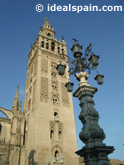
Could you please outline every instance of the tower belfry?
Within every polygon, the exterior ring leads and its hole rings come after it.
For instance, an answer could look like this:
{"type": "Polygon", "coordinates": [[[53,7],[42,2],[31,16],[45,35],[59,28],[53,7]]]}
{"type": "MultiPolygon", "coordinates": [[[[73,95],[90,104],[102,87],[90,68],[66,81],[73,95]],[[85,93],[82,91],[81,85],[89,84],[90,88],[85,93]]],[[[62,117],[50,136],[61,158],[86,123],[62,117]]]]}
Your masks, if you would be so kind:
{"type": "Polygon", "coordinates": [[[28,57],[28,62],[26,84],[25,96],[24,107],[24,111],[26,119],[25,126],[25,143],[26,159],[26,165],[33,163],[45,165],[78,165],[78,158],[75,152],[77,149],[76,135],[74,117],[72,98],[71,93],[68,93],[65,85],[69,78],[68,71],[68,64],[63,60],[61,60],[66,66],[66,70],[64,76],[59,76],[56,69],[57,66],[60,62],[61,54],[67,54],[66,48],[66,44],[63,37],[62,42],[54,38],[55,32],[47,18],[44,23],[43,27],[40,29],[39,34],[35,42],[31,47],[28,57]]]}

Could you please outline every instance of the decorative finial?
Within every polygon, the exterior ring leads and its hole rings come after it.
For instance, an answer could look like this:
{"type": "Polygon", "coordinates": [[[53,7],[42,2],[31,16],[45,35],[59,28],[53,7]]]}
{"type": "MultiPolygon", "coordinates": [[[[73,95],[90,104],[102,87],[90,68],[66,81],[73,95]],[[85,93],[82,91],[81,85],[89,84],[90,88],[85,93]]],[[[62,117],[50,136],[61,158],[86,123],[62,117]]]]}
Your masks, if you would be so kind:
{"type": "Polygon", "coordinates": [[[48,21],[48,17],[47,17],[42,20],[48,21]]]}
{"type": "Polygon", "coordinates": [[[62,36],[62,40],[64,40],[64,36],[62,36]]]}
{"type": "Polygon", "coordinates": [[[71,39],[75,41],[75,43],[79,41],[74,38],[71,39]]]}

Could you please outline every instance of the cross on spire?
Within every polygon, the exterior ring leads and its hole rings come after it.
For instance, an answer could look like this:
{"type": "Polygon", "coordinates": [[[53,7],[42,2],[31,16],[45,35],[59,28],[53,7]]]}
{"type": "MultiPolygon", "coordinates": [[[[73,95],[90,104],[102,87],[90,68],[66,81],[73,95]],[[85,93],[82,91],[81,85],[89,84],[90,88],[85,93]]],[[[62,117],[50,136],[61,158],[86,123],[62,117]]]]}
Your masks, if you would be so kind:
{"type": "Polygon", "coordinates": [[[71,39],[75,41],[75,43],[79,41],[74,38],[71,39]]]}

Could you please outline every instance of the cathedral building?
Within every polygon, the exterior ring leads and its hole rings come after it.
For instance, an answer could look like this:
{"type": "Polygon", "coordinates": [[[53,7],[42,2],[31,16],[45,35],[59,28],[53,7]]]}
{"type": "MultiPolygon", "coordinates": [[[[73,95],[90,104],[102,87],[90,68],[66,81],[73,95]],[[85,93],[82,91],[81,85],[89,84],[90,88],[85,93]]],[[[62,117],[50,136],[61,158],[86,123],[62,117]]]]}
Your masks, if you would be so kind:
{"type": "Polygon", "coordinates": [[[33,45],[31,46],[28,57],[28,61],[26,82],[25,95],[24,105],[24,109],[22,112],[22,106],[19,100],[19,86],[17,88],[11,111],[10,110],[0,107],[0,111],[2,111],[8,118],[0,118],[0,164],[3,165],[78,165],[79,163],[78,156],[74,153],[77,151],[77,147],[75,125],[73,108],[72,97],[71,93],[67,92],[65,85],[69,80],[68,67],[66,60],[62,58],[62,54],[67,54],[66,48],[66,44],[63,37],[61,42],[54,38],[55,32],[48,20],[46,19],[43,26],[40,30],[37,38],[33,45]],[[66,65],[65,75],[59,76],[56,67],[60,62],[66,65]]]}

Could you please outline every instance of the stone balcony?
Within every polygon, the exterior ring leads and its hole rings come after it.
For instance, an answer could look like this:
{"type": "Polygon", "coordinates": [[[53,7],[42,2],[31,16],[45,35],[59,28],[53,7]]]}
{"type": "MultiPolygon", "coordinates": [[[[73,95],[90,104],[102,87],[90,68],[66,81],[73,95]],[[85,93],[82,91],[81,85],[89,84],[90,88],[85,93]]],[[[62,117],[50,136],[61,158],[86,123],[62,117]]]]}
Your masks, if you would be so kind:
{"type": "Polygon", "coordinates": [[[60,122],[59,121],[59,117],[58,116],[54,116],[54,121],[60,122]]]}
{"type": "Polygon", "coordinates": [[[63,163],[64,158],[62,157],[52,157],[52,162],[54,163],[58,162],[59,163],[63,163]]]}

